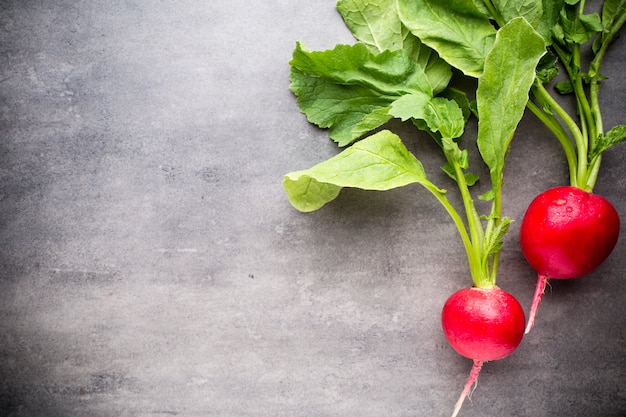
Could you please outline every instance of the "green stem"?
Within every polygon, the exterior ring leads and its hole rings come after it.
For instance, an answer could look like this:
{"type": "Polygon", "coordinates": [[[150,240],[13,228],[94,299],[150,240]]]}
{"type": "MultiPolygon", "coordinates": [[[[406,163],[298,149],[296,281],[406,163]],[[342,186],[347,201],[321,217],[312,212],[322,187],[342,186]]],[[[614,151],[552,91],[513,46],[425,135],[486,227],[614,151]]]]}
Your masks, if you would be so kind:
{"type": "Polygon", "coordinates": [[[568,165],[568,169],[570,176],[570,183],[573,184],[576,182],[576,176],[577,158],[575,149],[569,136],[557,119],[552,115],[544,112],[536,105],[532,101],[528,101],[527,106],[531,111],[545,126],[549,128],[559,141],[565,153],[568,165]]]}
{"type": "MultiPolygon", "coordinates": [[[[502,189],[504,182],[502,170],[497,177],[492,176],[493,198],[491,212],[485,234],[487,238],[491,239],[491,235],[495,229],[501,225],[502,197],[502,189]]],[[[489,253],[485,253],[482,259],[482,264],[491,286],[495,286],[499,263],[500,255],[500,249],[491,256],[491,266],[490,264],[489,253]]],[[[510,144],[513,139],[514,134],[511,134],[505,144],[504,149],[510,149],[510,144]]]]}
{"type": "Polygon", "coordinates": [[[595,186],[598,176],[601,163],[602,156],[598,154],[594,159],[589,165],[588,174],[584,190],[591,192],[595,186]]]}
{"type": "Polygon", "coordinates": [[[587,153],[589,146],[589,137],[596,137],[596,129],[590,105],[585,92],[583,81],[581,74],[581,68],[580,45],[575,44],[573,49],[574,53],[574,69],[568,71],[574,89],[574,93],[577,100],[583,133],[586,138],[585,145],[585,153],[587,153]]]}
{"type": "MultiPolygon", "coordinates": [[[[590,144],[590,150],[593,151],[596,147],[598,135],[604,134],[603,122],[599,102],[599,97],[600,83],[598,78],[600,77],[599,69],[609,46],[617,36],[621,28],[626,22],[626,13],[621,13],[619,17],[611,27],[608,33],[601,35],[603,36],[602,43],[593,60],[591,61],[589,69],[590,81],[590,91],[591,109],[596,125],[597,136],[592,136],[590,144]]],[[[598,157],[594,161],[590,161],[590,173],[588,177],[587,185],[593,189],[596,181],[602,158],[598,157]]]]}
{"type": "MultiPolygon", "coordinates": [[[[503,181],[501,179],[496,186],[494,182],[494,198],[492,204],[492,212],[490,218],[490,222],[494,226],[490,228],[490,232],[495,227],[500,226],[501,220],[501,215],[502,185],[503,181]]],[[[491,261],[490,276],[491,283],[495,286],[498,268],[499,264],[500,252],[499,250],[493,254],[491,261]]],[[[485,268],[489,268],[489,260],[487,256],[484,260],[485,268]]]]}
{"type": "Polygon", "coordinates": [[[484,233],[480,219],[480,217],[477,212],[467,184],[463,170],[456,160],[452,158],[447,158],[454,168],[456,179],[463,203],[466,214],[471,242],[471,255],[469,255],[470,268],[472,273],[472,279],[475,286],[482,288],[487,288],[492,286],[489,281],[489,277],[482,268],[481,256],[484,238],[484,233]]]}
{"type": "Polygon", "coordinates": [[[600,66],[603,59],[609,46],[613,41],[619,33],[620,29],[626,22],[626,13],[621,13],[618,19],[611,27],[611,28],[607,34],[603,36],[603,41],[600,48],[591,62],[590,67],[590,74],[592,78],[597,80],[598,75],[600,66]]]}
{"type": "MultiPolygon", "coordinates": [[[[536,82],[533,88],[533,92],[545,103],[550,107],[565,124],[572,134],[576,147],[578,155],[578,162],[575,174],[575,182],[571,182],[571,186],[578,186],[586,176],[587,146],[583,133],[579,127],[573,119],[547,91],[543,85],[539,82],[536,82]]],[[[569,177],[572,177],[571,172],[569,177]]]]}
{"type": "MultiPolygon", "coordinates": [[[[582,80],[580,76],[580,49],[578,45],[567,44],[571,58],[568,58],[567,52],[557,45],[552,45],[554,49],[566,70],[569,79],[571,83],[576,100],[578,112],[580,116],[581,127],[578,127],[571,117],[559,105],[559,109],[554,109],[561,118],[566,124],[572,133],[576,144],[576,149],[578,154],[577,163],[577,167],[575,171],[576,182],[571,182],[572,186],[577,186],[586,182],[587,161],[588,148],[587,117],[584,109],[584,105],[581,96],[585,98],[584,89],[582,86],[582,80]],[[571,126],[576,126],[574,131],[571,126]],[[573,123],[571,125],[568,119],[573,123]]],[[[555,104],[556,103],[549,94],[545,91],[555,104]]]]}
{"type": "Polygon", "coordinates": [[[590,141],[589,146],[590,151],[594,150],[597,144],[597,139],[600,135],[604,133],[603,122],[599,102],[599,96],[600,84],[596,76],[590,80],[590,90],[591,112],[595,125],[596,129],[596,134],[590,137],[590,141]]]}
{"type": "Polygon", "coordinates": [[[465,225],[461,217],[458,212],[446,197],[434,184],[427,183],[423,185],[433,194],[446,210],[456,227],[459,233],[466,252],[472,277],[480,276],[480,270],[477,266],[477,263],[473,260],[475,259],[474,248],[472,244],[472,241],[468,233],[465,225]]]}
{"type": "MultiPolygon", "coordinates": [[[[600,84],[596,75],[591,79],[590,86],[590,97],[592,104],[592,116],[594,119],[596,127],[596,134],[590,138],[589,150],[593,152],[597,145],[597,140],[599,136],[604,134],[603,122],[599,102],[599,94],[600,84]]],[[[585,184],[587,191],[592,191],[595,186],[601,165],[601,155],[598,155],[594,160],[590,161],[585,184]]]]}

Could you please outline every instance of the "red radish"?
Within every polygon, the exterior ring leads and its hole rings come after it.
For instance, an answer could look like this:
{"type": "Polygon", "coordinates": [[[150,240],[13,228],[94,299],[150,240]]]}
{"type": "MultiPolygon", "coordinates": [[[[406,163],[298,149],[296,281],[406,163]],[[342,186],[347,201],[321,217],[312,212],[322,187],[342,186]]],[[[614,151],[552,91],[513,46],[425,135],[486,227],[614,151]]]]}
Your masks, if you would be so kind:
{"type": "Polygon", "coordinates": [[[515,297],[497,287],[483,288],[473,287],[460,290],[451,295],[446,302],[442,310],[442,325],[445,336],[452,347],[461,355],[474,361],[472,370],[462,393],[455,407],[452,417],[457,415],[477,378],[484,362],[501,359],[512,353],[520,344],[524,334],[525,318],[524,312],[522,307],[515,297]]]}
{"type": "Polygon", "coordinates": [[[522,252],[528,261],[538,273],[538,280],[530,312],[526,333],[531,330],[541,298],[549,279],[553,278],[562,279],[576,278],[588,274],[601,264],[611,253],[618,240],[620,225],[619,215],[610,202],[602,197],[572,186],[560,186],[545,191],[537,196],[530,204],[521,224],[520,239],[522,252]]]}

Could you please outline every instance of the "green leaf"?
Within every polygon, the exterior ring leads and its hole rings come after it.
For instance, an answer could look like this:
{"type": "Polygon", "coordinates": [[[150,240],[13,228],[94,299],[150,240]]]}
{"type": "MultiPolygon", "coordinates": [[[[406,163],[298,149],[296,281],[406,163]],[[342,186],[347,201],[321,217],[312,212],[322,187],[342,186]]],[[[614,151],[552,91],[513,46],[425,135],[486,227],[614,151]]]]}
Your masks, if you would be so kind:
{"type": "MultiPolygon", "coordinates": [[[[392,119],[392,115],[389,113],[390,107],[385,107],[383,108],[376,109],[364,116],[362,120],[354,125],[350,131],[350,143],[354,139],[358,139],[375,129],[383,125],[392,119]]],[[[346,146],[339,142],[338,146],[346,146]]]]}
{"type": "Polygon", "coordinates": [[[409,55],[412,62],[423,68],[430,83],[434,96],[446,88],[452,75],[450,66],[430,48],[420,42],[402,23],[398,15],[396,4],[396,0],[339,0],[337,7],[348,27],[359,41],[367,46],[371,51],[379,53],[386,50],[395,51],[403,48],[409,55]]]}
{"type": "Polygon", "coordinates": [[[602,32],[604,28],[601,22],[600,16],[596,13],[592,14],[579,14],[572,12],[568,13],[564,10],[561,14],[561,23],[564,33],[564,38],[566,41],[582,45],[591,39],[595,34],[602,32]]]}
{"type": "Polygon", "coordinates": [[[398,0],[398,10],[400,18],[406,27],[425,44],[437,51],[440,57],[467,75],[478,78],[482,73],[484,60],[494,41],[496,31],[485,14],[478,8],[472,0],[398,0]]]}
{"type": "Polygon", "coordinates": [[[494,45],[485,62],[485,70],[478,83],[477,100],[479,118],[478,131],[478,146],[483,159],[489,168],[494,189],[500,185],[510,141],[523,114],[528,98],[528,93],[535,79],[535,70],[540,59],[545,52],[545,45],[543,39],[524,18],[516,18],[499,30],[494,45]]]}
{"type": "MultiPolygon", "coordinates": [[[[456,173],[454,167],[450,163],[446,163],[442,168],[443,172],[447,174],[449,177],[455,181],[457,181],[456,173]]],[[[465,183],[470,187],[474,185],[479,181],[479,176],[469,172],[464,174],[465,179],[465,183]]]]}
{"type": "Polygon", "coordinates": [[[461,110],[465,121],[468,121],[472,113],[471,107],[471,103],[468,98],[466,93],[458,89],[451,87],[447,87],[439,96],[455,101],[461,110]]]}
{"type": "Polygon", "coordinates": [[[541,0],[492,0],[493,4],[500,13],[505,22],[508,22],[518,17],[524,17],[533,27],[537,27],[543,16],[543,5],[541,0]]]}
{"type": "Polygon", "coordinates": [[[422,67],[414,64],[405,50],[387,51],[377,54],[372,53],[365,44],[359,43],[355,45],[337,45],[333,50],[310,52],[302,43],[298,42],[289,65],[309,75],[316,76],[335,83],[345,85],[359,85],[372,90],[382,95],[398,95],[422,92],[432,95],[432,87],[422,67]]]}
{"type": "Polygon", "coordinates": [[[469,159],[467,150],[461,150],[457,142],[450,138],[446,137],[441,139],[444,152],[449,160],[453,161],[457,164],[463,169],[468,168],[469,163],[469,159]]]}
{"type": "Polygon", "coordinates": [[[507,217],[502,217],[500,221],[494,228],[493,232],[486,236],[485,246],[484,250],[483,255],[485,259],[492,255],[496,253],[502,248],[503,244],[503,240],[505,236],[509,231],[512,220],[507,217]]]}
{"type": "Polygon", "coordinates": [[[392,103],[389,112],[392,116],[401,119],[403,122],[412,118],[419,119],[424,119],[426,110],[431,100],[431,96],[423,93],[414,93],[416,94],[405,95],[399,98],[392,103]]]}
{"type": "Polygon", "coordinates": [[[557,61],[558,59],[556,55],[550,52],[549,52],[541,58],[539,63],[537,67],[536,76],[544,85],[550,82],[558,75],[559,71],[557,67],[557,61]]]}
{"type": "MultiPolygon", "coordinates": [[[[469,165],[469,155],[467,150],[461,150],[457,142],[450,138],[444,137],[441,140],[441,146],[448,160],[448,162],[441,168],[449,177],[458,182],[458,176],[454,166],[457,165],[462,169],[467,169],[469,165]]],[[[467,186],[473,186],[479,179],[479,177],[472,173],[463,173],[464,180],[467,186]]]]}
{"type": "Polygon", "coordinates": [[[623,17],[626,12],[626,0],[605,0],[603,5],[602,14],[602,23],[606,32],[611,31],[614,26],[618,23],[621,17],[623,17]]]}
{"type": "Polygon", "coordinates": [[[405,42],[405,49],[409,55],[412,62],[424,69],[424,72],[428,80],[432,90],[432,94],[436,95],[446,89],[452,77],[452,70],[450,66],[447,62],[440,58],[438,54],[432,49],[423,43],[413,35],[409,35],[405,42]]]}
{"type": "Polygon", "coordinates": [[[366,133],[383,125],[393,117],[388,112],[388,108],[395,99],[406,94],[425,94],[432,97],[433,92],[445,89],[451,77],[451,68],[429,48],[423,45],[411,35],[411,40],[406,42],[405,49],[393,51],[385,51],[379,54],[372,53],[365,44],[347,45],[337,45],[334,49],[321,52],[311,52],[301,43],[297,43],[291,63],[291,89],[297,97],[299,107],[307,116],[308,120],[322,128],[330,128],[329,136],[341,146],[348,145],[361,137],[366,133]]]}
{"type": "Polygon", "coordinates": [[[598,138],[596,146],[589,155],[589,160],[591,161],[608,149],[613,146],[619,143],[626,141],[626,125],[618,125],[612,129],[604,135],[602,135],[598,138]]]}
{"type": "Polygon", "coordinates": [[[602,9],[602,20],[603,30],[601,36],[598,36],[594,42],[593,47],[594,54],[598,52],[602,46],[603,43],[608,39],[608,35],[614,30],[619,30],[619,28],[623,23],[624,16],[626,15],[626,0],[605,0],[602,9]]]}
{"type": "Polygon", "coordinates": [[[488,8],[486,7],[485,2],[484,0],[472,0],[474,4],[479,12],[480,13],[486,16],[490,16],[490,13],[488,8]]]}
{"type": "Polygon", "coordinates": [[[543,10],[541,19],[535,27],[536,31],[543,36],[547,44],[551,44],[553,31],[560,18],[560,13],[563,7],[564,1],[562,0],[543,0],[542,5],[543,10]]]}
{"type": "Polygon", "coordinates": [[[570,94],[574,92],[574,88],[572,82],[570,81],[560,81],[560,82],[555,83],[554,88],[559,94],[564,95],[570,94]]]}
{"type": "Polygon", "coordinates": [[[484,201],[490,201],[494,200],[495,194],[493,188],[491,189],[485,193],[477,197],[481,200],[484,201]]]}
{"type": "Polygon", "coordinates": [[[331,183],[320,182],[309,176],[305,175],[294,177],[294,173],[290,173],[284,178],[283,186],[287,193],[290,203],[297,209],[302,212],[311,212],[317,210],[327,203],[335,199],[339,194],[342,188],[331,183]]]}
{"type": "Polygon", "coordinates": [[[353,142],[368,132],[383,125],[393,117],[387,112],[394,98],[384,97],[374,91],[357,85],[353,86],[338,85],[318,77],[310,76],[292,67],[291,72],[291,90],[296,94],[298,106],[310,122],[322,128],[329,128],[329,136],[337,142],[339,146],[345,146],[353,142]]]}
{"type": "Polygon", "coordinates": [[[459,106],[456,101],[441,97],[437,97],[432,99],[427,108],[424,119],[432,131],[439,132],[445,138],[459,138],[463,133],[465,124],[465,120],[462,109],[459,106]]]}
{"type": "Polygon", "coordinates": [[[403,121],[411,118],[423,120],[426,122],[428,129],[432,132],[439,132],[443,137],[452,138],[457,138],[461,136],[464,130],[465,120],[462,109],[459,106],[456,101],[441,97],[432,98],[424,94],[414,94],[401,97],[392,103],[389,113],[403,121]]]}
{"type": "Polygon", "coordinates": [[[342,187],[353,187],[368,190],[387,190],[407,185],[413,183],[420,183],[435,188],[433,184],[428,181],[422,165],[405,147],[398,136],[385,130],[375,134],[356,143],[335,156],[309,169],[290,173],[286,175],[283,184],[292,205],[297,209],[304,212],[314,211],[336,198],[342,187]]]}
{"type": "Polygon", "coordinates": [[[398,15],[395,0],[340,0],[337,4],[337,8],[341,15],[346,25],[357,39],[367,45],[374,50],[381,52],[387,50],[393,51],[404,48],[404,42],[409,34],[408,29],[401,22],[398,15]]]}

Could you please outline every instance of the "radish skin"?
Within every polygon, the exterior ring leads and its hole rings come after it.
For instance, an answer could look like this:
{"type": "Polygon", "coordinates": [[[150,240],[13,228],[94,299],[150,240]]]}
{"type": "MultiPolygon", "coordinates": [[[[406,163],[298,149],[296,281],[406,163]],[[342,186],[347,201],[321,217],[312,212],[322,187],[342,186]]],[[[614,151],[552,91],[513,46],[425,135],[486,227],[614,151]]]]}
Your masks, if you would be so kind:
{"type": "Polygon", "coordinates": [[[476,381],[483,364],[488,361],[501,359],[511,354],[520,344],[524,334],[525,324],[525,316],[521,304],[510,294],[495,286],[491,288],[480,288],[474,287],[462,289],[451,295],[443,306],[442,313],[442,326],[444,334],[449,343],[457,353],[473,360],[473,366],[465,386],[455,406],[452,417],[457,415],[465,399],[469,395],[472,386],[476,381]]]}
{"type": "Polygon", "coordinates": [[[524,216],[520,229],[520,246],[525,257],[538,274],[538,279],[531,307],[526,333],[532,329],[541,299],[549,279],[569,279],[581,277],[593,271],[610,255],[618,240],[620,227],[619,215],[611,203],[602,197],[572,186],[562,186],[549,189],[538,195],[530,204],[524,216]]]}

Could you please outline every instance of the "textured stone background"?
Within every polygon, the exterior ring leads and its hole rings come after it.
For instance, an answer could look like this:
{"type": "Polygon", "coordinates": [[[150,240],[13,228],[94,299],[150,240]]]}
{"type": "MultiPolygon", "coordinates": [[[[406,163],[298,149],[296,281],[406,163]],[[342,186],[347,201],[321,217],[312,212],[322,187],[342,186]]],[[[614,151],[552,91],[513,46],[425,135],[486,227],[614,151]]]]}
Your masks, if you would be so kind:
{"type": "MultiPolygon", "coordinates": [[[[450,293],[470,284],[464,253],[451,222],[435,200],[418,185],[383,193],[348,190],[321,211],[303,215],[290,207],[280,185],[285,172],[308,167],[338,152],[326,133],[307,124],[288,88],[288,62],[297,39],[315,50],[353,41],[335,9],[335,1],[274,0],[68,1],[0,1],[0,410],[2,416],[122,416],[389,417],[449,415],[472,364],[452,351],[439,329],[439,310],[450,293]]],[[[511,357],[485,366],[472,402],[466,402],[462,416],[626,416],[626,239],[622,238],[610,259],[590,277],[570,282],[553,282],[542,304],[536,328],[511,357]]],[[[565,163],[557,142],[528,114],[514,143],[507,172],[504,213],[518,220],[535,193],[566,181],[565,163]]],[[[518,221],[505,242],[499,283],[529,308],[536,275],[521,257],[516,244],[518,221]]],[[[626,41],[622,37],[607,58],[603,73],[610,77],[603,91],[606,127],[624,122],[626,41]]],[[[625,145],[607,153],[597,188],[626,218],[625,145]]],[[[435,181],[452,189],[438,169],[442,159],[428,139],[407,126],[394,124],[435,181]]]]}

